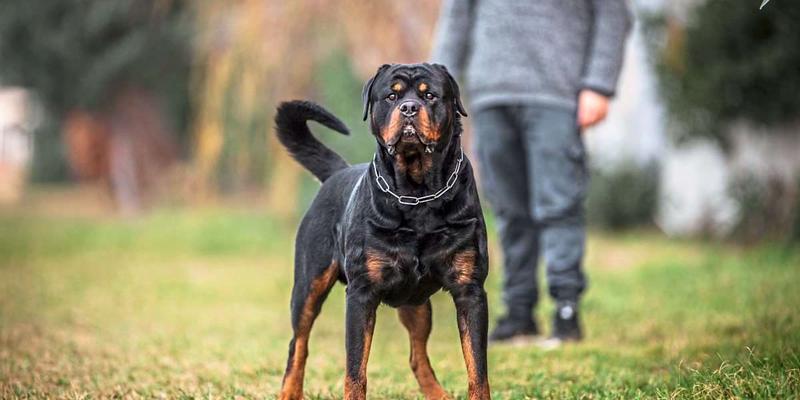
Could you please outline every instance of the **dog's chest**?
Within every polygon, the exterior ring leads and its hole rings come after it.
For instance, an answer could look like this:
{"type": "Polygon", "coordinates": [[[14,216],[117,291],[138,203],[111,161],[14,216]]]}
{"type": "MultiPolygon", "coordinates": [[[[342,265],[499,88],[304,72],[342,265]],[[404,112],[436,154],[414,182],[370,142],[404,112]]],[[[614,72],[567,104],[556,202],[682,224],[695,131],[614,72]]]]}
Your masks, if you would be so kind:
{"type": "Polygon", "coordinates": [[[436,291],[447,285],[452,267],[452,260],[458,249],[464,245],[464,241],[458,238],[466,236],[466,232],[443,226],[432,230],[413,229],[409,227],[400,228],[389,234],[372,235],[367,239],[364,251],[364,267],[372,285],[381,293],[385,303],[395,306],[406,304],[420,304],[436,291]]]}

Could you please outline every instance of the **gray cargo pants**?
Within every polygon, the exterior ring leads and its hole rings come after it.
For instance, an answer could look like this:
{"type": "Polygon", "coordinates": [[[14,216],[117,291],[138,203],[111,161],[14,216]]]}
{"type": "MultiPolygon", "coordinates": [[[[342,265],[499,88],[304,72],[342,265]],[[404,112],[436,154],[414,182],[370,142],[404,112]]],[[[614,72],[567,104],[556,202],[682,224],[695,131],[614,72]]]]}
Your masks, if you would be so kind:
{"type": "Polygon", "coordinates": [[[479,161],[483,193],[494,210],[504,256],[504,283],[503,298],[511,317],[529,317],[538,300],[537,267],[541,250],[546,266],[546,274],[549,292],[556,300],[577,300],[586,285],[582,264],[585,242],[584,202],[588,180],[584,148],[574,110],[534,105],[500,106],[476,111],[474,115],[475,148],[479,161]]]}

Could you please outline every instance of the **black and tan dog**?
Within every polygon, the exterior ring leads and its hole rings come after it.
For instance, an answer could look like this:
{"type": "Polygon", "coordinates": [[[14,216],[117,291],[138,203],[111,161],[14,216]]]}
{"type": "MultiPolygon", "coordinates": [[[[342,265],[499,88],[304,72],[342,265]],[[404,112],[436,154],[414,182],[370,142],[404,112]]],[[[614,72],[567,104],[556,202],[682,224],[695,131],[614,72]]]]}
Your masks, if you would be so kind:
{"type": "Polygon", "coordinates": [[[426,347],[431,328],[430,296],[442,288],[451,294],[457,310],[457,322],[468,375],[469,399],[486,399],[490,397],[487,376],[487,301],[483,285],[488,272],[486,231],[471,166],[462,149],[460,116],[466,116],[456,82],[443,66],[435,64],[383,65],[364,87],[364,119],[369,118],[371,130],[378,141],[373,163],[350,166],[339,156],[314,138],[306,125],[306,121],[313,120],[344,134],[349,133],[343,123],[319,106],[309,102],[295,101],[281,104],[276,115],[277,135],[296,160],[324,183],[299,227],[296,239],[294,285],[290,302],[294,334],[289,347],[289,356],[280,399],[302,399],[304,371],[311,327],[329,291],[337,280],[346,284],[346,354],[345,399],[365,399],[367,386],[366,372],[377,307],[382,302],[398,309],[399,318],[409,332],[411,349],[410,365],[427,399],[448,398],[431,368],[426,347]]]}

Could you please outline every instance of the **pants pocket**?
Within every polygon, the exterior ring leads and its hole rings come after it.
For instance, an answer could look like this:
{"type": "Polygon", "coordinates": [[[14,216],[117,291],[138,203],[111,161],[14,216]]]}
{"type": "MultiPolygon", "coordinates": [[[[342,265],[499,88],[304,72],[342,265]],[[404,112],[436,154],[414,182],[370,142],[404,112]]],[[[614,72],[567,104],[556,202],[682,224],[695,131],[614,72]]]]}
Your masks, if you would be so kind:
{"type": "Polygon", "coordinates": [[[589,177],[587,154],[581,137],[579,136],[574,144],[570,145],[566,150],[569,163],[570,174],[575,184],[575,196],[581,201],[586,197],[589,177]]]}

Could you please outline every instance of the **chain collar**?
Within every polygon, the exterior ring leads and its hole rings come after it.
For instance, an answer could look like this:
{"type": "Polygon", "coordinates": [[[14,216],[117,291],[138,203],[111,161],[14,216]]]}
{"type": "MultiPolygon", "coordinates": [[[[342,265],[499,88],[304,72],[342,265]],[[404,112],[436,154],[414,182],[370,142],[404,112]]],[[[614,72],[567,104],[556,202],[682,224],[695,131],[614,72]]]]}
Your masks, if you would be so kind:
{"type": "Polygon", "coordinates": [[[457,176],[461,166],[464,156],[463,147],[460,147],[460,152],[455,169],[449,177],[444,188],[440,189],[435,193],[419,197],[400,195],[397,194],[391,190],[388,183],[383,176],[381,176],[377,169],[376,162],[376,154],[373,158],[372,164],[375,175],[375,180],[380,190],[394,197],[400,204],[405,205],[414,206],[432,201],[438,199],[453,187],[457,181],[457,176]]]}

